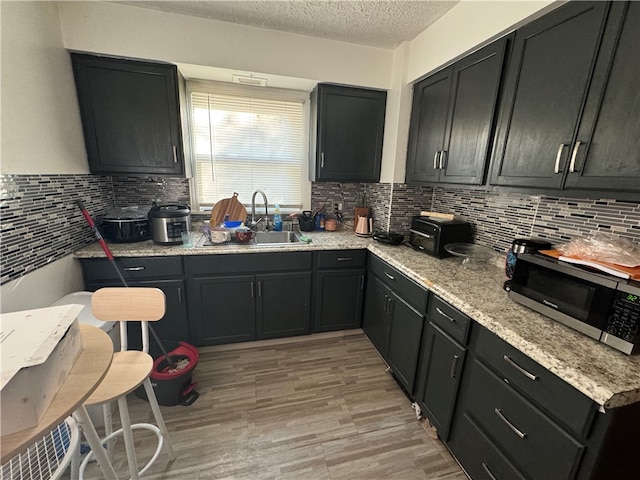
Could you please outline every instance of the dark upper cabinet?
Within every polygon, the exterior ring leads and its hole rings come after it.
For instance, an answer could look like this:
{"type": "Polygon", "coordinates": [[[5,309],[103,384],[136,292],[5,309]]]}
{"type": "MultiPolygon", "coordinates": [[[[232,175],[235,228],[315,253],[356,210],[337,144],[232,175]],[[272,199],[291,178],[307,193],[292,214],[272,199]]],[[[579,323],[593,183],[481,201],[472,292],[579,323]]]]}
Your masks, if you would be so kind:
{"type": "Polygon", "coordinates": [[[573,149],[565,184],[565,188],[586,189],[615,189],[619,191],[640,192],[640,89],[638,83],[640,75],[640,2],[622,3],[616,2],[612,7],[609,21],[605,33],[573,149]]]}
{"type": "Polygon", "coordinates": [[[311,100],[312,137],[311,148],[310,177],[312,181],[378,182],[380,177],[383,135],[386,103],[386,92],[382,91],[327,84],[319,84],[312,93],[311,100]]]}
{"type": "Polygon", "coordinates": [[[573,140],[609,9],[608,2],[570,2],[516,31],[512,53],[499,114],[496,142],[493,152],[491,183],[497,185],[523,186],[560,189],[563,182],[563,173],[568,166],[572,152],[573,140]]]}
{"type": "Polygon", "coordinates": [[[406,178],[409,183],[434,182],[468,184],[482,184],[484,180],[495,113],[507,44],[510,37],[505,37],[471,54],[445,69],[415,84],[409,137],[406,178]]]}
{"type": "Polygon", "coordinates": [[[90,169],[93,174],[156,174],[181,175],[185,174],[179,107],[177,69],[175,65],[84,54],[72,53],[71,55],[90,169]]]}

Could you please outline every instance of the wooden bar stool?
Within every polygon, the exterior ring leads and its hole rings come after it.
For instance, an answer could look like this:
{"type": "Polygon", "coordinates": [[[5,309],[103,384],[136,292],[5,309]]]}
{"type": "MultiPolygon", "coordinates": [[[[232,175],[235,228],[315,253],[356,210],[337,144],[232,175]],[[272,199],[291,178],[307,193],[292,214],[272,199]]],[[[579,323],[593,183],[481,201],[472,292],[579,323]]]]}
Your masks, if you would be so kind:
{"type": "MultiPolygon", "coordinates": [[[[149,376],[153,368],[153,358],[148,354],[149,346],[149,335],[147,322],[160,320],[165,315],[165,294],[157,288],[137,287],[106,287],[96,291],[92,297],[92,313],[99,321],[120,321],[121,350],[115,353],[110,368],[101,383],[86,401],[84,405],[103,405],[105,420],[106,437],[101,441],[109,446],[115,436],[122,434],[124,438],[128,464],[131,479],[137,479],[144,474],[157,458],[164,444],[171,460],[176,458],[149,376]],[[126,396],[141,385],[143,385],[157,425],[146,423],[131,424],[126,396]],[[134,445],[132,429],[147,429],[153,431],[158,438],[158,445],[154,454],[147,464],[139,471],[134,445]],[[139,321],[141,325],[143,350],[128,350],[127,339],[127,321],[139,321]],[[117,399],[122,428],[114,432],[111,431],[111,412],[110,403],[117,399]]],[[[80,468],[81,479],[91,454],[84,459],[80,468]]]]}

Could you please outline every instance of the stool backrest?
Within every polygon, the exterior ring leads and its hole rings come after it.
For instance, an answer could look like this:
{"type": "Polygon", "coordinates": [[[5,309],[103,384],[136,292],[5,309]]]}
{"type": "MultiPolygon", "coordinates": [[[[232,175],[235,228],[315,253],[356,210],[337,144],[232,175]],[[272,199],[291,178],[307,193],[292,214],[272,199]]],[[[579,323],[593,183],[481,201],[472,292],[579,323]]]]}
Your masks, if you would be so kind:
{"type": "Polygon", "coordinates": [[[143,351],[148,352],[149,343],[147,322],[160,320],[164,316],[166,309],[166,299],[163,291],[157,288],[145,287],[104,287],[93,293],[91,301],[92,313],[99,321],[120,321],[121,345],[121,351],[127,350],[127,321],[140,321],[142,335],[143,351]]]}

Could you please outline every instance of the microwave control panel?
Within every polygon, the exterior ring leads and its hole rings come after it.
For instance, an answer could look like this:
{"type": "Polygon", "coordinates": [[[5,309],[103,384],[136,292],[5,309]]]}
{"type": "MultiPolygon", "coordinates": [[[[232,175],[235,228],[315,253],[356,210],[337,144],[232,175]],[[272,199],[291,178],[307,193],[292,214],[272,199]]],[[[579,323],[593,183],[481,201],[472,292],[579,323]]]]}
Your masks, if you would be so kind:
{"type": "Polygon", "coordinates": [[[638,333],[640,325],[640,296],[628,293],[617,291],[612,311],[607,323],[605,331],[617,337],[629,342],[633,343],[638,333]]]}

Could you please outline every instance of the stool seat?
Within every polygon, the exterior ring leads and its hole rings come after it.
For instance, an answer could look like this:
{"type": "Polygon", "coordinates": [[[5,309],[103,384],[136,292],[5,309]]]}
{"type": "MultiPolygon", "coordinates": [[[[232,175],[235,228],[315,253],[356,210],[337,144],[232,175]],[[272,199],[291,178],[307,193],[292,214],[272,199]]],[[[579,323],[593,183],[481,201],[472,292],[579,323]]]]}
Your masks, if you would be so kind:
{"type": "Polygon", "coordinates": [[[153,368],[153,358],[145,352],[133,350],[114,352],[112,363],[107,373],[101,383],[85,402],[85,405],[90,405],[103,404],[115,400],[119,397],[129,394],[139,387],[150,374],[153,368]]]}

